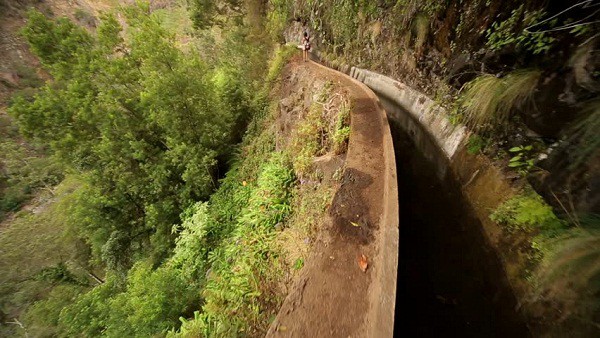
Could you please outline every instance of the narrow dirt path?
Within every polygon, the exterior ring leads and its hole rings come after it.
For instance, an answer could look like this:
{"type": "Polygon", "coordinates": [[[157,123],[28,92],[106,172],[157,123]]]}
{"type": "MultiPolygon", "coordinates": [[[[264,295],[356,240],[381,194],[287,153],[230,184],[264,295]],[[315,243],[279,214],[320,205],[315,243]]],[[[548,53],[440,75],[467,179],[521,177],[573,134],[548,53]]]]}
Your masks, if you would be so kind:
{"type": "Polygon", "coordinates": [[[372,260],[378,255],[380,228],[386,197],[384,193],[386,162],[384,152],[384,135],[387,122],[383,123],[384,113],[377,99],[368,88],[351,78],[313,62],[299,64],[310,69],[310,75],[331,81],[347,89],[353,102],[351,113],[351,134],[343,179],[329,210],[329,216],[320,233],[312,254],[291,290],[267,335],[269,337],[352,337],[367,336],[371,330],[373,314],[376,310],[372,300],[377,291],[373,284],[379,267],[372,260]],[[365,273],[358,265],[361,255],[365,255],[369,264],[365,273]]]}

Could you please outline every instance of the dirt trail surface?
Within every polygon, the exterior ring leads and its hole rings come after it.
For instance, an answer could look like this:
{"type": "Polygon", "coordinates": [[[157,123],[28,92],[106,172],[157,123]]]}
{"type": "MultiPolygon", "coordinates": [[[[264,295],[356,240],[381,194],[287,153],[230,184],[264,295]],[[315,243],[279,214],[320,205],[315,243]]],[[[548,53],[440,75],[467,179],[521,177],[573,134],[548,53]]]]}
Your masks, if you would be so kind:
{"type": "MultiPolygon", "coordinates": [[[[345,168],[340,188],[335,195],[329,210],[329,218],[323,226],[314,247],[313,252],[291,290],[267,335],[269,337],[360,337],[372,335],[381,309],[382,290],[378,285],[384,264],[380,264],[383,244],[383,229],[388,226],[397,227],[397,218],[386,218],[388,197],[398,198],[395,183],[391,183],[394,191],[391,195],[386,187],[389,182],[388,175],[396,180],[393,159],[383,150],[389,146],[389,127],[383,111],[375,95],[362,84],[343,74],[329,69],[313,62],[300,63],[299,67],[307,67],[311,76],[322,78],[347,89],[352,100],[351,121],[351,134],[345,168]],[[366,256],[367,268],[364,272],[364,261],[359,264],[362,255],[366,256]]],[[[393,302],[384,306],[393,313],[393,302]]],[[[393,318],[388,325],[393,326],[393,318]]]]}

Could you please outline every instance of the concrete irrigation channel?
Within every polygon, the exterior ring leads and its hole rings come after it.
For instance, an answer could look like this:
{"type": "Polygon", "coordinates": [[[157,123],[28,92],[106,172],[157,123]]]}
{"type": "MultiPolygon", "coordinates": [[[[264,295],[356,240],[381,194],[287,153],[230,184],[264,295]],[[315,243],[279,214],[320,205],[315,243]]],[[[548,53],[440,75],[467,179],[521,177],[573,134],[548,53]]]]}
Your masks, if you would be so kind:
{"type": "MultiPolygon", "coordinates": [[[[359,199],[371,213],[373,225],[372,240],[356,243],[352,237],[343,235],[332,242],[336,250],[348,249],[348,254],[362,248],[371,254],[370,269],[363,279],[347,276],[345,268],[333,267],[327,260],[330,248],[317,248],[317,262],[308,267],[291,291],[267,336],[313,336],[350,337],[433,336],[500,337],[511,336],[526,337],[531,335],[518,306],[525,290],[500,255],[501,229],[489,219],[489,212],[514,191],[500,171],[484,159],[470,155],[465,151],[469,133],[464,127],[450,123],[445,111],[425,95],[391,78],[363,69],[328,62],[315,53],[314,57],[318,62],[306,65],[320,70],[316,74],[334,77],[348,86],[362,109],[352,113],[351,131],[347,167],[356,173],[355,178],[369,183],[355,188],[372,197],[359,199]],[[362,127],[370,124],[378,127],[367,131],[362,127]],[[363,155],[356,157],[354,151],[363,155]]],[[[293,31],[289,36],[294,37],[299,34],[293,31]]]]}

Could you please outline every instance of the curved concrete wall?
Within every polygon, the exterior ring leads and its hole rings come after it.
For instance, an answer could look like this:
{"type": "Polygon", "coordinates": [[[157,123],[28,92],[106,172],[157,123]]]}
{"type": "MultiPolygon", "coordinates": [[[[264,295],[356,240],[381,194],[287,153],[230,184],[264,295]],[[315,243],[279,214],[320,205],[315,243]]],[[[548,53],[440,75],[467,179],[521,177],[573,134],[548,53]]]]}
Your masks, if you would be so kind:
{"type": "Polygon", "coordinates": [[[347,74],[353,78],[363,83],[376,93],[384,106],[390,120],[396,122],[412,136],[416,144],[429,160],[437,164],[439,178],[446,176],[449,163],[453,161],[457,154],[460,147],[468,138],[468,131],[464,126],[452,124],[445,109],[424,94],[391,78],[368,70],[350,66],[333,64],[321,58],[320,53],[315,53],[320,62],[347,74]],[[443,158],[438,157],[441,153],[443,158]]]}
{"type": "Polygon", "coordinates": [[[521,275],[525,260],[521,252],[503,250],[502,242],[507,240],[501,227],[490,219],[490,213],[504,201],[517,193],[517,188],[513,187],[501,168],[493,164],[491,160],[482,155],[471,155],[466,150],[466,144],[470,133],[463,125],[454,125],[450,122],[447,112],[434,101],[418,91],[388,77],[368,70],[330,62],[322,57],[318,51],[312,54],[321,62],[329,67],[346,73],[366,85],[378,95],[388,115],[388,119],[403,129],[410,135],[419,151],[436,166],[438,178],[444,179],[449,175],[459,186],[465,200],[482,226],[481,230],[489,246],[495,250],[501,260],[506,278],[502,283],[508,283],[518,300],[524,300],[529,292],[530,287],[521,275]]]}
{"type": "MultiPolygon", "coordinates": [[[[382,145],[383,149],[384,170],[381,174],[384,180],[383,189],[383,206],[379,224],[379,230],[377,236],[377,253],[373,260],[373,280],[369,294],[370,309],[365,327],[368,337],[392,337],[394,332],[394,322],[396,299],[399,239],[399,212],[397,178],[395,153],[387,114],[377,95],[363,83],[354,79],[350,79],[363,89],[370,99],[377,103],[380,116],[376,119],[380,121],[383,131],[382,145]]],[[[352,156],[349,149],[348,156],[352,156]]],[[[316,64],[321,67],[326,67],[316,64]]]]}

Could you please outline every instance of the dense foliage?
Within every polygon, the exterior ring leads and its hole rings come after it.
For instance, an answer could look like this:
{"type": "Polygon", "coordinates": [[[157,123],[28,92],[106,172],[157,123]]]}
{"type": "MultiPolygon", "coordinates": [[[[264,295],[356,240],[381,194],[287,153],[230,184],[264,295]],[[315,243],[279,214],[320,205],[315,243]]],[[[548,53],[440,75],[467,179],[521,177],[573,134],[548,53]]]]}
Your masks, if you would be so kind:
{"type": "Polygon", "coordinates": [[[13,98],[9,111],[31,143],[46,144],[69,177],[77,176],[77,185],[57,208],[61,210],[61,229],[65,223],[72,241],[84,240],[87,245],[74,249],[72,258],[39,272],[39,286],[52,285],[42,294],[28,294],[28,301],[43,298],[30,306],[24,316],[26,332],[43,336],[149,336],[165,334],[202,307],[201,331],[208,336],[252,330],[263,333],[267,319],[264,305],[275,305],[281,300],[264,292],[269,285],[256,285],[256,280],[277,279],[274,226],[284,220],[290,211],[291,189],[295,179],[286,154],[273,154],[273,131],[263,129],[268,109],[268,94],[294,49],[282,49],[265,73],[265,39],[257,28],[243,21],[214,21],[209,25],[226,26],[228,31],[199,31],[192,44],[181,48],[181,37],[163,23],[170,13],[165,10],[154,12],[144,3],[120,9],[124,24],[113,14],[103,14],[93,34],[64,18],[53,20],[36,11],[31,11],[23,34],[53,79],[36,91],[23,92],[13,98]],[[237,145],[250,123],[242,148],[243,158],[237,145]],[[230,313],[245,313],[235,321],[230,321],[230,313]],[[216,36],[224,42],[216,46],[209,46],[216,36]],[[222,181],[222,170],[230,168],[222,181]],[[240,245],[242,240],[253,245],[240,245]]]}
{"type": "Polygon", "coordinates": [[[180,212],[196,200],[207,198],[216,186],[218,158],[225,159],[234,138],[233,126],[247,117],[245,109],[228,109],[226,96],[233,96],[231,87],[214,85],[215,72],[193,52],[185,53],[177,48],[174,36],[165,31],[156,18],[148,13],[148,7],[137,7],[124,10],[128,28],[126,34],[115,16],[110,14],[103,17],[94,36],[66,19],[50,20],[38,12],[31,12],[24,34],[38,57],[54,78],[32,97],[21,96],[14,99],[10,112],[18,121],[23,134],[48,144],[73,171],[85,172],[92,184],[81,206],[80,230],[111,269],[125,271],[131,263],[130,254],[144,250],[153,252],[157,259],[164,257],[172,246],[171,226],[178,221],[180,212]],[[98,217],[85,217],[91,213],[98,217]]]}

